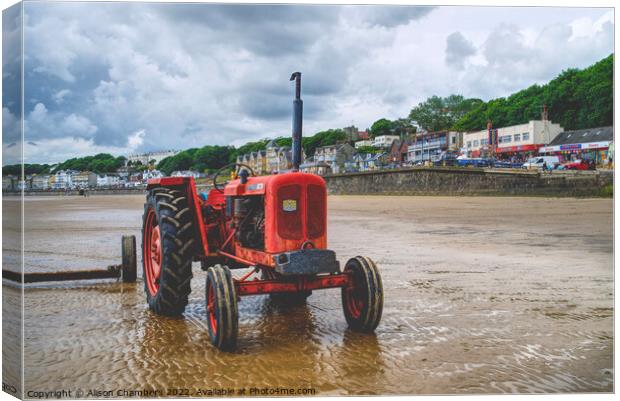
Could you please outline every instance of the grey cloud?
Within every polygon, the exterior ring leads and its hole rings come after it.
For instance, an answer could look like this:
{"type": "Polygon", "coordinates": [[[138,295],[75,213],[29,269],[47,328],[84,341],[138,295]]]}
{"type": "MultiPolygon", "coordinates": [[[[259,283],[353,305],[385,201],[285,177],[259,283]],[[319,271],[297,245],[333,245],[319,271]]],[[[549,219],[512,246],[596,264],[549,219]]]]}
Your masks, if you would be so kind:
{"type": "Polygon", "coordinates": [[[408,24],[411,20],[417,20],[422,18],[429,14],[435,7],[421,6],[355,6],[354,8],[346,7],[347,10],[355,10],[352,12],[362,19],[363,23],[390,28],[400,25],[408,24]]]}
{"type": "Polygon", "coordinates": [[[445,61],[448,66],[461,70],[465,67],[465,60],[476,53],[476,49],[472,42],[468,40],[459,32],[454,32],[447,37],[446,42],[446,52],[445,61]]]}
{"type": "Polygon", "coordinates": [[[255,93],[251,95],[247,94],[241,98],[240,106],[242,111],[255,118],[271,120],[276,119],[283,119],[291,115],[291,107],[288,101],[286,103],[286,98],[282,96],[277,96],[255,93]]]}
{"type": "MultiPolygon", "coordinates": [[[[289,133],[293,90],[289,73],[299,70],[303,73],[304,132],[308,134],[324,129],[355,123],[366,127],[379,117],[395,118],[405,115],[414,104],[433,94],[448,95],[450,91],[487,98],[530,83],[537,77],[553,78],[553,72],[577,58],[588,64],[613,50],[612,24],[597,36],[566,44],[566,29],[553,28],[534,44],[527,44],[518,29],[502,25],[490,34],[480,53],[488,59],[486,66],[460,62],[472,54],[473,45],[459,33],[465,28],[455,26],[444,53],[434,40],[445,37],[444,28],[433,29],[425,18],[433,18],[432,8],[387,6],[255,6],[149,3],[99,3],[25,2],[27,16],[25,73],[28,77],[26,91],[27,140],[37,143],[37,158],[56,152],[63,155],[94,150],[123,152],[135,132],[143,132],[137,151],[194,147],[210,144],[227,144],[289,133]],[[465,70],[457,80],[450,63],[465,70]],[[501,46],[516,48],[517,57],[501,46]],[[546,38],[564,42],[550,46],[546,38]],[[421,63],[421,55],[434,55],[421,63]]],[[[19,122],[19,117],[3,108],[3,125],[19,122]]]]}
{"type": "Polygon", "coordinates": [[[192,28],[204,30],[219,41],[225,42],[232,47],[238,46],[251,52],[263,56],[278,56],[303,52],[314,43],[332,27],[337,23],[339,7],[333,6],[324,6],[302,5],[295,6],[283,5],[224,5],[202,4],[163,4],[152,5],[152,9],[164,18],[178,24],[184,25],[189,24],[192,28]]]}
{"type": "MultiPolygon", "coordinates": [[[[21,39],[21,5],[18,3],[4,10],[2,14],[3,25],[2,30],[3,41],[2,46],[2,82],[3,86],[2,101],[2,121],[3,143],[13,143],[21,139],[21,129],[20,125],[21,113],[21,62],[22,58],[21,39]]],[[[6,154],[5,157],[14,156],[6,154]]]]}
{"type": "Polygon", "coordinates": [[[522,34],[516,25],[510,24],[502,24],[491,32],[485,42],[483,51],[487,61],[491,64],[504,64],[521,61],[528,55],[528,51],[525,46],[525,41],[522,34]]]}
{"type": "Polygon", "coordinates": [[[50,112],[43,103],[37,103],[25,118],[24,129],[24,137],[30,139],[39,139],[43,138],[48,139],[69,136],[69,137],[90,138],[97,132],[98,127],[87,118],[82,115],[74,113],[70,113],[66,114],[57,112],[50,112]]]}

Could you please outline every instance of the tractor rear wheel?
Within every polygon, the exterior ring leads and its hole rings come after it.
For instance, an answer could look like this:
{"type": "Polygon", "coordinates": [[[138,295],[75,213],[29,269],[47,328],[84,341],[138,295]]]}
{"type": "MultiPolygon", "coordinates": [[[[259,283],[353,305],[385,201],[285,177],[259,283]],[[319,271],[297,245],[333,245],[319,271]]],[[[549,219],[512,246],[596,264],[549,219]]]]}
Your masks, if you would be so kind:
{"type": "Polygon", "coordinates": [[[153,189],[148,193],[143,221],[142,238],[143,270],[146,296],[150,309],[155,313],[168,316],[177,316],[183,313],[188,302],[188,296],[191,290],[190,283],[192,276],[192,262],[195,242],[193,222],[186,195],[180,191],[162,187],[153,189]]]}
{"type": "Polygon", "coordinates": [[[237,299],[235,287],[231,272],[227,266],[219,265],[215,265],[207,269],[206,288],[206,300],[207,322],[211,343],[220,350],[231,350],[235,348],[237,342],[238,332],[238,312],[237,299]]]}
{"type": "Polygon", "coordinates": [[[345,317],[350,328],[353,330],[361,332],[373,332],[378,325],[382,316],[383,302],[383,294],[382,281],[378,269],[372,260],[366,257],[358,256],[349,260],[346,264],[343,272],[350,275],[352,280],[352,285],[342,288],[342,301],[345,317]]]}

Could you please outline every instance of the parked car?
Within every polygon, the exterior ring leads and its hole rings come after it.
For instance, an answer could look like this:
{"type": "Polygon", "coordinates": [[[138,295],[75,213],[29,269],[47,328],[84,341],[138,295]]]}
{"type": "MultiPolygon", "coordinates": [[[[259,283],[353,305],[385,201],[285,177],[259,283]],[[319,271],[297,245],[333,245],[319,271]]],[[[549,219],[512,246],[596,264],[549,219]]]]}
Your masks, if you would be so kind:
{"type": "Polygon", "coordinates": [[[456,166],[458,165],[457,156],[456,154],[448,152],[443,152],[438,159],[432,163],[436,166],[456,166]]]}
{"type": "Polygon", "coordinates": [[[524,163],[523,162],[522,168],[527,169],[531,169],[535,168],[538,169],[542,169],[545,164],[548,169],[555,169],[560,164],[560,160],[558,156],[537,156],[531,158],[524,163]]]}
{"type": "Polygon", "coordinates": [[[492,162],[492,160],[491,159],[481,158],[460,158],[458,159],[457,160],[458,166],[465,167],[490,167],[492,162]]]}
{"type": "Polygon", "coordinates": [[[567,170],[593,170],[595,169],[595,165],[593,161],[584,159],[578,159],[571,162],[563,164],[563,168],[567,170]]]}
{"type": "Polygon", "coordinates": [[[493,160],[491,165],[495,168],[521,168],[523,164],[523,163],[519,162],[515,162],[498,160],[493,160]]]}

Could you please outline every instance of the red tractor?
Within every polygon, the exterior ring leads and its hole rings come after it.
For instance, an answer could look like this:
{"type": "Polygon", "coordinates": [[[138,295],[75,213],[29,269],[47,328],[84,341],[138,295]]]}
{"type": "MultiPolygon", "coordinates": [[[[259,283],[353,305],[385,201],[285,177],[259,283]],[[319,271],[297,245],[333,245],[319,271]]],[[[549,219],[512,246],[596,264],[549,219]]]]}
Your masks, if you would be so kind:
{"type": "Polygon", "coordinates": [[[295,81],[292,152],[293,168],[290,172],[257,177],[249,166],[235,164],[236,177],[222,188],[217,181],[218,175],[231,165],[223,167],[213,178],[213,187],[207,195],[198,193],[192,177],[172,177],[149,180],[143,219],[142,244],[145,290],[149,308],[157,314],[175,316],[183,313],[188,302],[193,261],[199,261],[206,272],[206,300],[207,322],[211,343],[219,349],[231,350],[236,346],[238,334],[238,301],[241,296],[263,294],[288,302],[303,302],[315,290],[340,287],[345,318],[351,330],[371,333],[380,322],[383,306],[382,281],[377,267],[370,258],[359,256],[350,259],[341,270],[334,251],[327,250],[327,194],[325,181],[319,175],[298,172],[301,158],[302,101],[300,97],[301,74],[297,72],[290,79],[295,81]],[[232,276],[231,269],[247,269],[244,275],[232,276]]]}

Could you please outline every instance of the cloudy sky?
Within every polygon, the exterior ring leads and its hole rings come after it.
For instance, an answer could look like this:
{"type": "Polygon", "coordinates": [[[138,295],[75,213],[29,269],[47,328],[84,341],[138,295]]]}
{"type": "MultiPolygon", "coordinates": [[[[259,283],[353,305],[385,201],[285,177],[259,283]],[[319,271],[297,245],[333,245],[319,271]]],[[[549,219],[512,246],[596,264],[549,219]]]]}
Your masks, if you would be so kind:
{"type": "MultiPolygon", "coordinates": [[[[209,144],[238,145],[259,138],[290,135],[292,87],[288,80],[292,71],[302,71],[304,110],[304,134],[352,124],[364,129],[381,117],[393,118],[404,117],[414,105],[430,96],[456,93],[485,100],[506,95],[535,83],[545,83],[566,68],[584,68],[613,52],[613,10],[609,8],[348,6],[270,6],[140,3],[24,3],[25,162],[58,162],[70,157],[106,152],[120,155],[138,151],[187,148],[209,144]]],[[[14,99],[17,68],[5,42],[3,54],[3,137],[4,163],[9,162],[19,120],[19,99],[14,99]]],[[[18,14],[4,11],[3,40],[19,38],[18,14]]]]}

